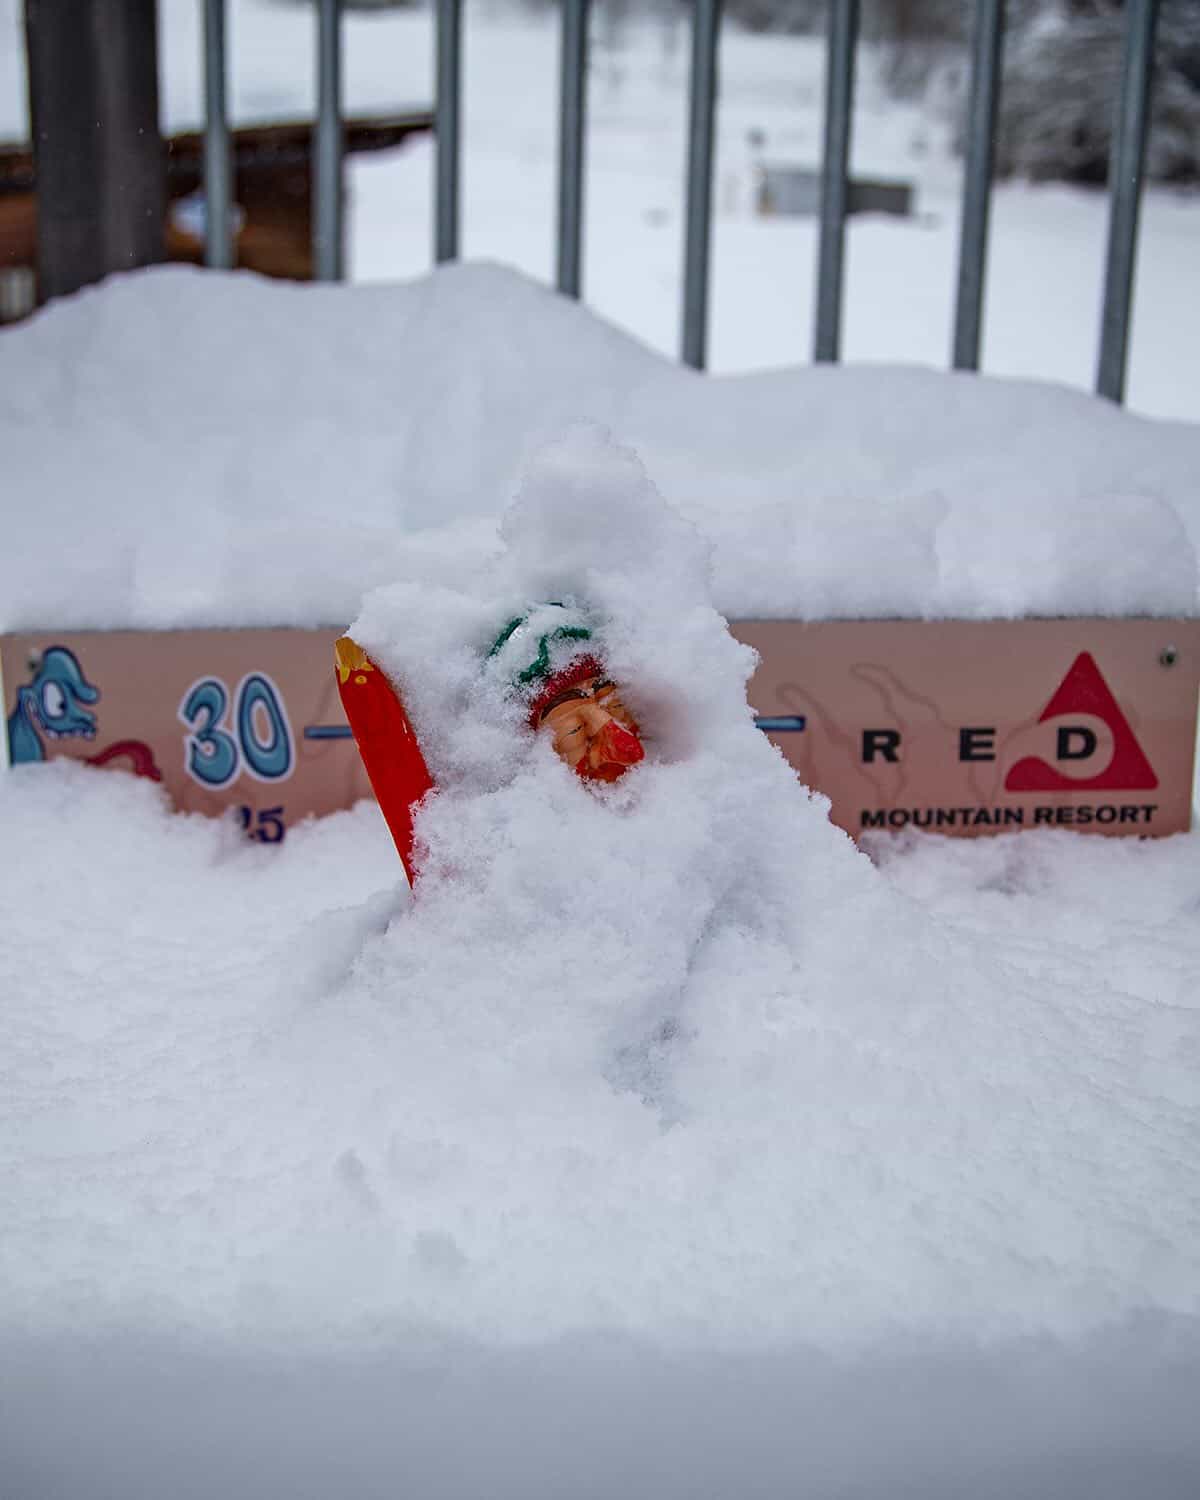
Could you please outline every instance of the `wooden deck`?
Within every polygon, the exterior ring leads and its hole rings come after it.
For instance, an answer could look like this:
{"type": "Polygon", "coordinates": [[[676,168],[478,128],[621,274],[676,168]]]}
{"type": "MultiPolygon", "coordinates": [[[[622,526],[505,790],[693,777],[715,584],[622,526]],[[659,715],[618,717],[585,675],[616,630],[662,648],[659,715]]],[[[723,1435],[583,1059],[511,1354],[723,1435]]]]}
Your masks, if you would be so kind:
{"type": "MultiPolygon", "coordinates": [[[[314,267],[312,249],[312,121],[240,126],[231,133],[234,162],[234,198],[240,222],[236,236],[236,265],[265,275],[298,280],[312,279],[314,267]]],[[[37,268],[36,180],[32,154],[28,146],[0,145],[0,272],[37,268]]],[[[203,231],[180,212],[181,201],[203,193],[203,133],[198,131],[174,135],[164,142],[167,195],[166,250],[168,260],[202,264],[204,256],[203,231]]],[[[432,133],[434,116],[430,109],[417,109],[386,116],[348,119],[343,125],[347,155],[392,149],[415,135],[432,133]]],[[[4,316],[4,300],[0,297],[0,321],[4,316]]]]}

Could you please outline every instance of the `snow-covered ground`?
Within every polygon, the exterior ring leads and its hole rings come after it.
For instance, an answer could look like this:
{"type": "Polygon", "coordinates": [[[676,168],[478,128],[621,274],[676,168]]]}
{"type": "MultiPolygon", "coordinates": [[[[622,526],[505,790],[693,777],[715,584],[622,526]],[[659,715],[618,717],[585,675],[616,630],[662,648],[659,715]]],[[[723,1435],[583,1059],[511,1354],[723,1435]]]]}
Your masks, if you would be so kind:
{"type": "MultiPolygon", "coordinates": [[[[823,53],[819,40],[745,35],[728,26],[722,41],[710,362],[717,371],[744,371],[807,362],[811,358],[816,229],[813,220],[758,218],[753,207],[757,160],[816,165],[820,148],[823,53]]],[[[632,26],[616,36],[597,23],[590,87],[584,296],[598,312],[673,357],[678,351],[688,41],[683,27],[632,26]]],[[[905,361],[945,368],[950,350],[961,172],[937,113],[888,98],[871,47],[862,47],[853,152],[855,172],[907,179],[917,187],[918,213],[913,220],[855,218],[849,232],[844,354],[851,362],[905,361]]],[[[467,257],[496,259],[548,281],[553,266],[557,35],[552,12],[537,16],[496,5],[466,8],[463,249],[467,257]]],[[[995,194],[983,363],[990,373],[1051,379],[1090,390],[1094,381],[1107,208],[1101,193],[1002,185],[995,194]]],[[[1156,189],[1145,196],[1128,396],[1132,409],[1160,416],[1200,420],[1200,302],[1192,289],[1200,230],[1200,200],[1156,189]]],[[[427,140],[386,156],[357,158],[350,165],[351,274],[362,281],[405,279],[428,270],[431,255],[432,149],[427,140]]],[[[312,8],[266,0],[236,0],[231,6],[231,67],[236,118],[262,119],[312,110],[314,73],[312,8]]],[[[353,113],[430,102],[432,87],[431,27],[427,13],[349,13],[346,22],[346,108],[353,113]]],[[[160,0],[164,118],[172,126],[195,125],[201,117],[199,6],[195,0],[160,0]]],[[[0,136],[26,133],[17,0],[0,0],[0,136]]]]}
{"type": "Polygon", "coordinates": [[[429,856],[415,901],[373,805],[295,831],[279,850],[242,844],[232,827],[171,814],[150,784],[76,766],[18,768],[0,785],[0,1462],[5,1500],[96,1497],[644,1496],[1187,1497],[1200,1483],[1200,936],[1200,834],[1143,843],[1036,833],[954,846],[932,839],[859,853],[753,727],[743,697],[750,661],[716,611],[846,612],[1193,611],[1198,428],[1148,421],[1061,389],[905,370],[816,370],[713,379],[685,371],[512,272],[467,266],[400,288],[307,289],[179,270],[128,278],[63,304],[0,340],[0,448],[7,460],[4,624],[345,623],[399,675],[441,788],[419,825],[429,856]],[[562,595],[588,602],[608,661],[647,730],[648,763],[594,794],[529,735],[481,657],[519,601],[562,595]]]}
{"type": "MultiPolygon", "coordinates": [[[[1200,1471],[1197,1422],[1200,1195],[1197,1116],[1200,839],[1128,843],[1040,833],[947,847],[929,840],[875,870],[793,793],[805,838],[748,865],[734,829],[738,875],[785,898],[764,920],[795,922],[795,942],[766,941],[714,848],[670,907],[687,932],[715,892],[727,903],[683,993],[659,997],[685,1029],[656,1047],[647,979],[681,963],[672,941],[652,950],[653,922],[613,903],[630,870],[595,810],[589,878],[507,882],[490,923],[476,886],[453,908],[412,911],[374,807],[323,820],[272,851],[240,844],[227,827],[168,815],[147,783],[61,765],[0,778],[0,912],[0,1468],[6,1500],[437,1497],[872,1497],[1192,1500],[1200,1471]]],[[[713,832],[708,817],[669,856],[680,859],[713,832]]],[[[649,855],[646,807],[632,829],[639,857],[649,855]]],[[[659,817],[673,790],[665,768],[652,792],[659,817]]]]}

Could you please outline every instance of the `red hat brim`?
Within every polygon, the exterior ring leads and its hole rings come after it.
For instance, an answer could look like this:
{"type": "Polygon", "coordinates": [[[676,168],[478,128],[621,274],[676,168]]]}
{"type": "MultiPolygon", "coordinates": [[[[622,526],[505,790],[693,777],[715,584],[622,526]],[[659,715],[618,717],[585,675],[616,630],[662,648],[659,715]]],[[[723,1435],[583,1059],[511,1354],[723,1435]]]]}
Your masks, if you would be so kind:
{"type": "Polygon", "coordinates": [[[534,698],[530,699],[529,716],[530,726],[536,729],[546,707],[555,697],[589,679],[603,675],[604,670],[600,662],[593,656],[586,655],[576,659],[567,667],[545,680],[534,698]]]}

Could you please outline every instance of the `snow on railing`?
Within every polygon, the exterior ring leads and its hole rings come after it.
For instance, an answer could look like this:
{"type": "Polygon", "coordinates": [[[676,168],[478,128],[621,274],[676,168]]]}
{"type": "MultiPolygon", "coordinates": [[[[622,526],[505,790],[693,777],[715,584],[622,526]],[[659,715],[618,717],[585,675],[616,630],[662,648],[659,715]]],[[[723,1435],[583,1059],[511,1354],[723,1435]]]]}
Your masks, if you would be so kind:
{"type": "MultiPolygon", "coordinates": [[[[1110,221],[1096,390],[1113,401],[1123,400],[1158,0],[1127,0],[1121,95],[1116,105],[1109,181],[1110,221]]],[[[956,369],[978,369],[995,138],[1006,0],[975,0],[952,362],[956,369]]],[[[692,0],[692,39],[687,167],[681,351],[683,362],[702,369],[706,360],[720,0],[692,0]]],[[[859,0],[830,0],[814,353],[819,362],[839,359],[847,186],[859,0]]],[[[564,0],[561,58],[556,280],[559,291],[577,298],[581,293],[586,103],[588,0],[564,0]]],[[[314,258],[318,280],[336,280],[342,277],[341,0],[318,0],[318,121],[314,139],[314,258]]],[[[458,258],[461,140],[462,0],[436,0],[436,76],[435,260],[458,258]]],[[[207,215],[206,262],[213,267],[231,265],[231,182],[226,94],[225,0],[205,0],[205,178],[207,215]]]]}

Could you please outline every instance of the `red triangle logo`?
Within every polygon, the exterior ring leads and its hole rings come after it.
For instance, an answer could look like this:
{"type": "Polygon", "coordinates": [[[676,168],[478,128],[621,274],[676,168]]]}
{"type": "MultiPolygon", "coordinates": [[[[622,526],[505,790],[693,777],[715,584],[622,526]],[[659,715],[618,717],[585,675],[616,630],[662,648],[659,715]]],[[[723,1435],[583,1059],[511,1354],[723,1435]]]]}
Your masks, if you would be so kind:
{"type": "MultiPolygon", "coordinates": [[[[1103,772],[1089,779],[1071,779],[1040,757],[1027,756],[1013,765],[1005,780],[1006,792],[1039,792],[1155,789],[1159,781],[1091,654],[1084,651],[1077,657],[1037,722],[1083,713],[1102,720],[1113,735],[1113,757],[1103,772]]],[[[1062,735],[1088,736],[1090,731],[1063,729],[1062,735]]]]}

